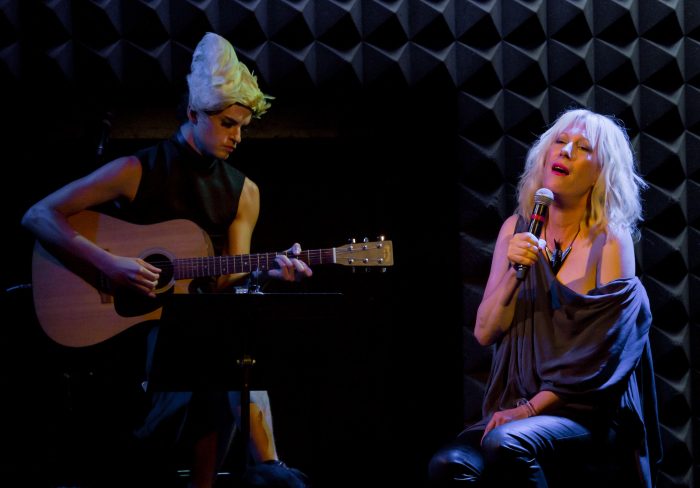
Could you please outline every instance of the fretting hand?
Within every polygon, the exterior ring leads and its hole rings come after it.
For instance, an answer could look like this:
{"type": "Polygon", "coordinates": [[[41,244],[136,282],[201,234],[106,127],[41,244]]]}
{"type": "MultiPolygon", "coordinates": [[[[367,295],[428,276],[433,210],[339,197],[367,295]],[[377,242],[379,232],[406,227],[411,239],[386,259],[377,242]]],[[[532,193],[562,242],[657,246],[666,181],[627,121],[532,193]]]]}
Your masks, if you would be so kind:
{"type": "MultiPolygon", "coordinates": [[[[273,278],[280,279],[284,281],[299,281],[305,277],[309,277],[313,274],[311,268],[301,260],[296,258],[290,258],[286,255],[283,254],[276,256],[275,260],[279,268],[269,270],[268,275],[273,278]]],[[[300,244],[295,243],[286,252],[291,254],[297,256],[302,252],[300,244]]]]}

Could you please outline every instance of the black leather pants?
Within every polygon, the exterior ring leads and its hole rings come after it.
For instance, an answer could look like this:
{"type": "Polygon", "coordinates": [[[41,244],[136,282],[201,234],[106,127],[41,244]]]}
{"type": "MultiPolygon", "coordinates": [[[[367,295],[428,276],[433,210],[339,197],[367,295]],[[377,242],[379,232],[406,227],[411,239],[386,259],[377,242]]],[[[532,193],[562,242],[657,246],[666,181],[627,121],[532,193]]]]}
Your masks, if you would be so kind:
{"type": "Polygon", "coordinates": [[[548,487],[542,465],[556,462],[556,458],[581,450],[591,444],[593,436],[588,428],[567,418],[543,415],[538,415],[526,419],[510,422],[492,430],[482,441],[483,430],[464,430],[455,441],[440,449],[432,458],[429,465],[430,487],[485,486],[548,487]]]}

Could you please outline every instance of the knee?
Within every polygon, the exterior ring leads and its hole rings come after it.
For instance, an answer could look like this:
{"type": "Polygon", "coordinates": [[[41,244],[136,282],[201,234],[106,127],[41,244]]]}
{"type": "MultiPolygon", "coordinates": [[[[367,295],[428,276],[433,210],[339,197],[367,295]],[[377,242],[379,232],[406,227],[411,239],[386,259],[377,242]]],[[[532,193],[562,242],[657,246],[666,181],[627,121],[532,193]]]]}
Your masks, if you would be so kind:
{"type": "Polygon", "coordinates": [[[446,478],[445,473],[450,472],[450,466],[457,461],[452,450],[443,450],[435,454],[431,459],[428,465],[428,476],[431,481],[438,481],[446,478]]]}
{"type": "Polygon", "coordinates": [[[455,481],[468,482],[477,482],[481,469],[479,460],[472,459],[466,452],[458,447],[451,446],[438,451],[431,459],[428,465],[428,478],[430,485],[435,487],[446,486],[455,481]]]}
{"type": "Polygon", "coordinates": [[[524,443],[523,438],[508,428],[506,424],[493,430],[483,439],[482,444],[483,454],[488,464],[495,465],[510,463],[518,459],[529,452],[526,444],[524,443]]]}

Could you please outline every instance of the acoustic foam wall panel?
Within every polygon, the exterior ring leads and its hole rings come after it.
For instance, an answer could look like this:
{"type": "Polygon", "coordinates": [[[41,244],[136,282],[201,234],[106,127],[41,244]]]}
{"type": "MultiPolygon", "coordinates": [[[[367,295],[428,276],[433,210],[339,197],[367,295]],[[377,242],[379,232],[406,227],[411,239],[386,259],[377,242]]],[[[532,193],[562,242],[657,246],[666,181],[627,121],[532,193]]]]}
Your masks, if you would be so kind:
{"type": "MultiPolygon", "coordinates": [[[[700,3],[693,0],[446,0],[350,1],[220,0],[74,0],[32,1],[4,0],[0,2],[0,76],[5,87],[38,86],[59,102],[111,104],[109,97],[169,104],[182,90],[192,50],[204,31],[211,30],[227,37],[237,46],[241,58],[252,66],[267,91],[278,94],[311,94],[320,89],[337,92],[410,87],[430,79],[453,93],[458,115],[455,131],[456,160],[443,165],[459,165],[460,236],[463,283],[465,419],[477,416],[489,354],[475,344],[471,331],[499,224],[512,212],[514,189],[526,152],[534,137],[566,107],[581,105],[619,117],[628,128],[650,188],[644,195],[646,217],[638,250],[639,271],[650,295],[655,321],[653,335],[666,454],[660,486],[691,486],[695,479],[693,444],[698,435],[699,352],[698,321],[700,234],[700,158],[700,3]]],[[[6,90],[2,100],[12,98],[6,90]]]]}

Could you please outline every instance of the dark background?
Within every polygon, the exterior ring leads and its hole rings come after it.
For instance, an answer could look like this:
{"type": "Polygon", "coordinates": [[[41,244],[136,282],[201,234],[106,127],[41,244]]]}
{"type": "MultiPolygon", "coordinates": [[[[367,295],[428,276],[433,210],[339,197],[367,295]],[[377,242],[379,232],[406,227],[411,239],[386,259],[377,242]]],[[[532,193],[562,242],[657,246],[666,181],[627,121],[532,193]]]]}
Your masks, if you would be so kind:
{"type": "Polygon", "coordinates": [[[6,266],[2,268],[4,326],[0,338],[5,436],[0,474],[26,477],[36,486],[77,485],[92,474],[115,471],[128,460],[128,432],[142,412],[140,383],[145,329],[136,326],[123,335],[93,348],[67,350],[49,342],[33,319],[29,289],[32,240],[18,225],[22,214],[38,198],[114,156],[127,154],[173,132],[192,50],[205,31],[215,31],[231,40],[242,60],[254,69],[265,92],[276,96],[271,111],[255,124],[231,161],[261,186],[262,209],[253,244],[255,252],[282,249],[299,240],[305,249],[338,246],[353,238],[385,236],[393,242],[396,265],[384,273],[340,266],[318,267],[313,278],[286,291],[343,292],[346,301],[331,320],[316,314],[284,320],[278,373],[269,382],[281,458],[310,474],[319,487],[364,485],[421,486],[430,454],[477,415],[490,356],[472,337],[473,318],[487,277],[493,243],[502,220],[512,212],[514,188],[528,145],[564,108],[581,105],[619,117],[628,128],[650,188],[644,195],[646,220],[637,250],[638,271],[648,290],[655,319],[652,335],[665,454],[659,486],[694,486],[697,398],[698,195],[700,7],[695,1],[500,1],[297,2],[88,0],[44,2],[0,1],[0,67],[3,147],[6,266]],[[106,126],[110,125],[108,152],[98,159],[95,148],[106,126]]]}

